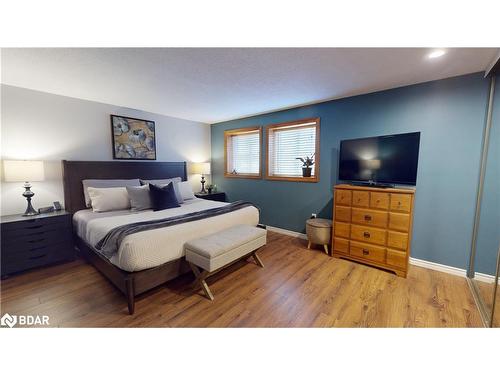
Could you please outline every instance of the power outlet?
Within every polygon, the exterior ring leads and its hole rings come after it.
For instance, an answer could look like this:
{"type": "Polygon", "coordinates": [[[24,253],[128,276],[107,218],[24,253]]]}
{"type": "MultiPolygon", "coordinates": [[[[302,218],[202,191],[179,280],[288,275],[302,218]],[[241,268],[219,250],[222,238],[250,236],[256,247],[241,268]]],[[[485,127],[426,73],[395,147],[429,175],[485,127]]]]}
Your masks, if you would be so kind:
{"type": "Polygon", "coordinates": [[[312,213],[311,216],[311,218],[317,218],[317,214],[316,213],[312,213]]]}

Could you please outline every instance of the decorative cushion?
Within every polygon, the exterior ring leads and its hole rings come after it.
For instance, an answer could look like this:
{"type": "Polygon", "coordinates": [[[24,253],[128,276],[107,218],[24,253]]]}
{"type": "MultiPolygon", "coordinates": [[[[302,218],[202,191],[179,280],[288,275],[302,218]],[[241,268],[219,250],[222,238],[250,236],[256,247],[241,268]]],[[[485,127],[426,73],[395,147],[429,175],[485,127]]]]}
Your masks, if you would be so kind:
{"type": "Polygon", "coordinates": [[[180,207],[180,206],[175,195],[174,187],[174,183],[172,182],[167,185],[162,187],[153,184],[149,184],[149,188],[154,211],[156,211],[171,208],[180,207]]]}
{"type": "Polygon", "coordinates": [[[193,192],[192,187],[189,181],[182,181],[184,182],[180,182],[177,184],[178,190],[179,190],[183,200],[187,200],[196,198],[193,192]]]}
{"type": "Polygon", "coordinates": [[[149,185],[145,185],[137,187],[126,187],[127,191],[130,201],[132,211],[139,211],[153,208],[150,192],[149,185]]]}
{"type": "Polygon", "coordinates": [[[86,179],[82,181],[83,187],[86,207],[91,207],[91,204],[88,192],[88,187],[101,188],[121,187],[132,186],[141,186],[139,179],[86,179]]]}
{"type": "Polygon", "coordinates": [[[89,197],[91,201],[91,205],[94,212],[102,212],[119,210],[130,209],[130,200],[127,191],[126,187],[118,187],[102,188],[88,187],[88,191],[89,197]]]}
{"type": "Polygon", "coordinates": [[[182,177],[174,177],[176,178],[167,179],[145,180],[140,180],[141,185],[153,184],[157,186],[165,186],[172,182],[174,186],[173,186],[175,194],[176,197],[179,204],[183,203],[182,195],[181,194],[177,185],[179,183],[182,181],[182,177]]]}

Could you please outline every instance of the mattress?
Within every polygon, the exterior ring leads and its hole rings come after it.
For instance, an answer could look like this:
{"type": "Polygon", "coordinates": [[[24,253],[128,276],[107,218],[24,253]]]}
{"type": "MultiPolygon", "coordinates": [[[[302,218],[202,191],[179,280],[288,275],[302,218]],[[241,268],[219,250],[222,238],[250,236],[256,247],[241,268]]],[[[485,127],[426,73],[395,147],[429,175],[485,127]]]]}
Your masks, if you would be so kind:
{"type": "MultiPolygon", "coordinates": [[[[257,225],[259,221],[259,210],[252,206],[224,214],[204,219],[132,234],[125,237],[116,253],[110,258],[110,262],[125,271],[133,272],[155,267],[167,262],[184,257],[184,244],[189,241],[224,230],[239,224],[257,225]]],[[[181,207],[157,211],[150,210],[137,212],[126,210],[100,213],[94,212],[90,209],[80,210],[73,215],[74,228],[78,236],[93,247],[113,228],[127,224],[176,216],[223,206],[228,203],[205,200],[196,198],[184,202],[181,207]]]]}

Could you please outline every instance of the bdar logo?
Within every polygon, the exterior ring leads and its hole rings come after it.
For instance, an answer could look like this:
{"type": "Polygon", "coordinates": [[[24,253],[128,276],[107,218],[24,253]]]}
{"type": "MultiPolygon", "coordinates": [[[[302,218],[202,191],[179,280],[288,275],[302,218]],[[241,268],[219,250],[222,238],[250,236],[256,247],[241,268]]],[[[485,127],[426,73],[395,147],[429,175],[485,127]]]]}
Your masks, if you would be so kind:
{"type": "Polygon", "coordinates": [[[11,315],[7,313],[5,314],[4,314],[0,320],[0,324],[3,326],[8,326],[11,328],[15,326],[17,322],[17,316],[11,316],[11,315]]]}

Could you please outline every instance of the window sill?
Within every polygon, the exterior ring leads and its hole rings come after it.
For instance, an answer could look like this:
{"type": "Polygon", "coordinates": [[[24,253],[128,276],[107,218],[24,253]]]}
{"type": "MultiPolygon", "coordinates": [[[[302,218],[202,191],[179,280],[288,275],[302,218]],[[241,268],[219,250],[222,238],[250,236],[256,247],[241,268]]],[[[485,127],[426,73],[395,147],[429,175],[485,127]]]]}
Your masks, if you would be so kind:
{"type": "Polygon", "coordinates": [[[283,181],[298,182],[302,182],[315,183],[319,182],[319,176],[306,177],[294,176],[268,176],[270,175],[266,176],[266,179],[271,180],[283,181]]]}
{"type": "Polygon", "coordinates": [[[232,178],[251,179],[261,179],[262,177],[262,175],[257,175],[239,174],[235,174],[225,173],[224,176],[226,178],[232,178]]]}

